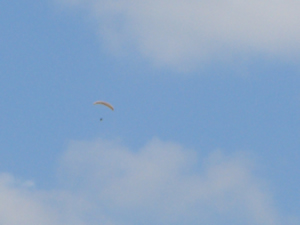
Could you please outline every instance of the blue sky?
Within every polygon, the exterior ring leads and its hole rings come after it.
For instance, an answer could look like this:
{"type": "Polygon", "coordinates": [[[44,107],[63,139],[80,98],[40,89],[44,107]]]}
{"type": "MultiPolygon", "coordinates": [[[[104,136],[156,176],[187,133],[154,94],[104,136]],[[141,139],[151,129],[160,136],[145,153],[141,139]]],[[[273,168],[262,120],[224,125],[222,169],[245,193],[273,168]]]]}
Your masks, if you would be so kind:
{"type": "Polygon", "coordinates": [[[299,3],[291,1],[192,1],[140,1],[131,0],[117,1],[97,0],[13,1],[0,2],[0,72],[1,76],[0,89],[1,116],[0,121],[0,223],[4,225],[24,224],[79,225],[189,224],[224,225],[240,224],[263,225],[299,224],[300,197],[299,190],[300,102],[299,77],[300,29],[299,3]],[[113,112],[103,106],[93,106],[95,100],[106,100],[116,108],[113,112]]]}

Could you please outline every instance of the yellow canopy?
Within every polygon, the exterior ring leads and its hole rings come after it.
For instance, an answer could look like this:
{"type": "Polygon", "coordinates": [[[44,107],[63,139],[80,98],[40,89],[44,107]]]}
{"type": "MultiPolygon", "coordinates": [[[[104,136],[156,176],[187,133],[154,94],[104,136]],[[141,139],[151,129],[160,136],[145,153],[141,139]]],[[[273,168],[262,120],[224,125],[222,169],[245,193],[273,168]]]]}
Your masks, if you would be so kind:
{"type": "Polygon", "coordinates": [[[93,103],[95,105],[100,104],[104,105],[108,107],[112,110],[114,110],[113,106],[109,103],[102,101],[97,101],[93,103]]]}

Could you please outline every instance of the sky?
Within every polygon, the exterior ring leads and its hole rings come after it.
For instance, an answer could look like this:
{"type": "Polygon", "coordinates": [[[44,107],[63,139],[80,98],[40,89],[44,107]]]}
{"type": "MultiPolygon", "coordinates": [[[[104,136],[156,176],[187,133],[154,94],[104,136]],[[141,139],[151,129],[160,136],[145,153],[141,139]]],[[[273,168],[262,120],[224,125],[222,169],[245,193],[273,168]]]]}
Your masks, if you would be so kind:
{"type": "Polygon", "coordinates": [[[197,225],[300,225],[299,161],[300,133],[300,64],[300,2],[292,0],[242,0],[212,1],[202,0],[143,0],[64,0],[28,1],[1,0],[0,6],[0,225],[7,225],[154,225],[184,224],[197,225]],[[114,112],[104,106],[92,104],[98,100],[110,102],[114,107],[114,112]]]}

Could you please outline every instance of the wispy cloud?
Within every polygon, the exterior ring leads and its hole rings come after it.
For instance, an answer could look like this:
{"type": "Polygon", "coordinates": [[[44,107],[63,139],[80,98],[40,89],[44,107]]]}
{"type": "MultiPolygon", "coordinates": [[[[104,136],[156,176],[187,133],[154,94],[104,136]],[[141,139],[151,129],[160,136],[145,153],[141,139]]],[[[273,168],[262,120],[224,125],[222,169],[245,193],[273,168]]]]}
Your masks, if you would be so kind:
{"type": "Polygon", "coordinates": [[[47,207],[41,200],[38,193],[30,187],[29,182],[31,184],[33,183],[28,181],[22,182],[18,180],[11,175],[2,173],[0,176],[0,224],[7,225],[32,225],[43,224],[48,225],[55,224],[59,224],[52,209],[47,207]]]}
{"type": "Polygon", "coordinates": [[[102,0],[55,0],[72,5],[76,5],[86,10],[98,23],[99,32],[105,43],[112,50],[120,49],[130,51],[134,49],[145,57],[158,64],[171,66],[193,64],[213,59],[224,60],[237,56],[253,54],[264,55],[270,57],[291,57],[300,52],[300,29],[299,25],[300,19],[300,2],[293,0],[279,0],[275,1],[267,0],[235,0],[207,1],[188,0],[184,1],[176,0],[146,0],[142,1],[130,0],[118,0],[114,1],[102,0]]]}
{"type": "Polygon", "coordinates": [[[225,156],[220,152],[216,151],[206,158],[202,158],[194,151],[186,149],[175,143],[161,141],[155,138],[139,150],[135,151],[130,150],[115,142],[102,140],[90,141],[75,141],[70,144],[68,149],[63,155],[60,161],[58,189],[50,191],[38,190],[29,182],[21,182],[10,175],[4,174],[0,175],[0,223],[5,225],[42,224],[60,225],[65,224],[85,225],[104,224],[108,225],[139,224],[218,224],[222,225],[231,224],[272,225],[282,224],[273,203],[272,198],[266,186],[253,174],[251,162],[242,154],[231,156],[225,156]]]}

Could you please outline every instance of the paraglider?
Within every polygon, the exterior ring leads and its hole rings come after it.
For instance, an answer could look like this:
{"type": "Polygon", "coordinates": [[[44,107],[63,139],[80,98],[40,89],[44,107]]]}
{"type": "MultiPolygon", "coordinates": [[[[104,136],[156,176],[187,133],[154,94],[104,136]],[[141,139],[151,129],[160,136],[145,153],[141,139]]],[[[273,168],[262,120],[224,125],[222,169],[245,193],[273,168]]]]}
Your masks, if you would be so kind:
{"type": "Polygon", "coordinates": [[[114,110],[113,106],[109,103],[102,101],[97,101],[93,103],[94,105],[101,104],[108,107],[112,110],[114,110]]]}
{"type": "MultiPolygon", "coordinates": [[[[95,105],[99,105],[97,104],[103,105],[111,109],[112,110],[114,110],[114,107],[109,103],[102,101],[97,101],[93,103],[95,105]]],[[[100,121],[104,120],[102,119],[104,118],[100,118],[100,121]]]]}

